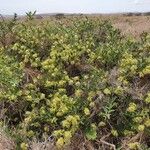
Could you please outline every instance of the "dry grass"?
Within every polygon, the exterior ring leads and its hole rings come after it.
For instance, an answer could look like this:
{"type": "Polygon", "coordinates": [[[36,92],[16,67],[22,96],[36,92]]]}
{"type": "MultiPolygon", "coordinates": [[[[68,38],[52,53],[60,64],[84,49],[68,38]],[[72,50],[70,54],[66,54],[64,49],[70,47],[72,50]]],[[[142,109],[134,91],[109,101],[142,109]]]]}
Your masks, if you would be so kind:
{"type": "Polygon", "coordinates": [[[7,136],[3,130],[4,129],[0,129],[0,150],[15,150],[15,144],[13,140],[9,137],[7,136]]]}
{"type": "Polygon", "coordinates": [[[130,16],[132,17],[124,16],[119,16],[121,17],[116,17],[114,20],[114,17],[110,18],[110,19],[113,23],[113,25],[117,28],[119,28],[122,32],[122,33],[126,35],[130,35],[134,37],[140,37],[138,36],[144,32],[150,32],[150,16],[130,16]]]}
{"type": "Polygon", "coordinates": [[[89,15],[88,17],[96,19],[109,20],[110,20],[115,27],[121,30],[122,34],[135,37],[136,38],[140,36],[143,32],[150,32],[150,16],[127,16],[116,14],[114,15],[98,15],[92,16],[94,15],[89,15]]]}

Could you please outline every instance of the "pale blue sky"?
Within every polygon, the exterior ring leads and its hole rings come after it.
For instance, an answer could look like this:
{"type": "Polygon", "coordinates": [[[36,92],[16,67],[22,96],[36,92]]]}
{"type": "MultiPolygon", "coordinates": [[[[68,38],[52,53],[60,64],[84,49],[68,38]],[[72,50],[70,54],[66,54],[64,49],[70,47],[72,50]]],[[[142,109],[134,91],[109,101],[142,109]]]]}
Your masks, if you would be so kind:
{"type": "Polygon", "coordinates": [[[150,0],[0,0],[0,13],[3,14],[12,14],[15,12],[19,14],[25,14],[25,12],[30,11],[37,10],[37,13],[52,13],[56,12],[73,13],[106,13],[125,12],[133,12],[150,11],[150,0]]]}

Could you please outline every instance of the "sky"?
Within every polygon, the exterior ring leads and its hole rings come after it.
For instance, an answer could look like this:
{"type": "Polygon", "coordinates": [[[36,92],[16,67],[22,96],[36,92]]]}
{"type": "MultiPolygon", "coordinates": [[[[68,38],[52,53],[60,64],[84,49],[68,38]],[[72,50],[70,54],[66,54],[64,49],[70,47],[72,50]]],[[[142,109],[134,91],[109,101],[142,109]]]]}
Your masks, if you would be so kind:
{"type": "Polygon", "coordinates": [[[39,13],[108,13],[127,12],[145,12],[150,11],[150,0],[0,0],[0,14],[4,14],[11,15],[14,13],[21,15],[25,14],[25,12],[32,11],[36,10],[38,14],[39,13]]]}

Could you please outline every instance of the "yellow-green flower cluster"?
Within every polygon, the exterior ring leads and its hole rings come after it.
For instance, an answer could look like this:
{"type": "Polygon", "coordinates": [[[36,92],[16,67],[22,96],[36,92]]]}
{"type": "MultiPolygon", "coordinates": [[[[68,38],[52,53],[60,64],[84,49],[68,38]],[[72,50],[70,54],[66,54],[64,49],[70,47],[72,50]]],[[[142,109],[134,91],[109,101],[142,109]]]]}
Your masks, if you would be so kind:
{"type": "Polygon", "coordinates": [[[137,109],[137,105],[134,103],[130,103],[128,108],[127,109],[128,112],[132,112],[131,113],[136,111],[137,109]]]}
{"type": "Polygon", "coordinates": [[[120,66],[119,70],[120,72],[123,76],[132,77],[137,74],[138,64],[138,60],[136,58],[135,59],[133,55],[129,53],[125,53],[124,55],[123,53],[123,58],[121,59],[120,66]]]}
{"type": "Polygon", "coordinates": [[[78,128],[80,119],[78,115],[72,116],[70,115],[69,117],[68,115],[64,121],[62,121],[62,125],[63,129],[59,130],[55,130],[53,133],[54,136],[57,137],[58,141],[57,139],[56,145],[58,148],[62,148],[66,145],[69,144],[72,137],[78,128]]]}
{"type": "Polygon", "coordinates": [[[148,104],[150,103],[150,93],[148,93],[147,96],[144,101],[148,104]]]}
{"type": "Polygon", "coordinates": [[[52,99],[51,103],[50,104],[50,110],[51,112],[56,114],[56,116],[60,117],[64,115],[65,114],[66,114],[70,111],[73,106],[74,102],[72,98],[71,98],[66,95],[60,95],[56,93],[52,99]]]}

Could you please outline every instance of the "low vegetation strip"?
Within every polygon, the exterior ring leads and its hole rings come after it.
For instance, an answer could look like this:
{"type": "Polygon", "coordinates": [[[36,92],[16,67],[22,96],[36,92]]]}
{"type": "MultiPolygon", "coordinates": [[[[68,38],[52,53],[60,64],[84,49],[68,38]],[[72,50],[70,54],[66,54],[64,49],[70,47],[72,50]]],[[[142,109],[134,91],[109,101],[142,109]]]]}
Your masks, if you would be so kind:
{"type": "Polygon", "coordinates": [[[142,34],[139,40],[122,36],[119,30],[114,28],[108,21],[101,21],[90,19],[83,17],[79,20],[75,18],[62,21],[58,19],[54,22],[43,22],[39,25],[34,21],[32,16],[28,15],[27,21],[23,22],[17,21],[16,16],[11,20],[2,20],[0,23],[0,113],[2,127],[6,122],[12,137],[16,140],[16,149],[20,149],[24,150],[31,149],[31,141],[36,138],[40,142],[47,140],[56,145],[57,149],[65,149],[70,145],[72,149],[79,149],[79,145],[90,150],[91,146],[94,149],[136,149],[147,150],[150,145],[150,56],[150,34],[146,33],[142,34]]]}

